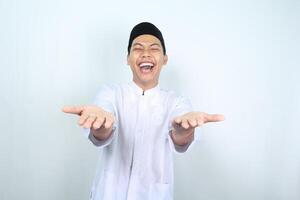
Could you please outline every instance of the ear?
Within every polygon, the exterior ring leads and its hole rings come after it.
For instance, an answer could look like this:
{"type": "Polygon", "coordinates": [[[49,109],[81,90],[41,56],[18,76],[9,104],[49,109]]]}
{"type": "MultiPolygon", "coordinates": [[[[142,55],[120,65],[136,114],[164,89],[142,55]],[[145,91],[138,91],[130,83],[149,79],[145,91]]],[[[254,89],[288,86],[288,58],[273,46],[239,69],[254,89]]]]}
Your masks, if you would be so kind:
{"type": "Polygon", "coordinates": [[[127,54],[127,65],[129,65],[129,54],[127,54]]]}
{"type": "Polygon", "coordinates": [[[163,61],[164,60],[163,64],[166,65],[168,61],[168,55],[166,54],[165,53],[164,57],[163,61]]]}

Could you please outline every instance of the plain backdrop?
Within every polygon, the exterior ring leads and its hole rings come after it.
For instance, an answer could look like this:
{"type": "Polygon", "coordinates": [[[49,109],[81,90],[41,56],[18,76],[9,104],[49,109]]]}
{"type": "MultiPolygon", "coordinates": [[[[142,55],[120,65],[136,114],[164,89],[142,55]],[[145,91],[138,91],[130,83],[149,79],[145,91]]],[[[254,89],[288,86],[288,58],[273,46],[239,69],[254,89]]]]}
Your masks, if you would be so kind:
{"type": "Polygon", "coordinates": [[[131,81],[131,72],[126,63],[126,51],[129,34],[133,26],[142,21],[149,21],[157,25],[164,34],[169,61],[162,71],[160,85],[190,98],[196,110],[211,113],[223,113],[226,117],[226,121],[201,127],[201,139],[184,155],[175,155],[175,199],[216,200],[300,200],[300,132],[299,127],[300,105],[299,57],[300,33],[300,2],[295,0],[275,1],[260,0],[238,1],[205,1],[201,0],[189,1],[155,1],[49,0],[45,1],[35,0],[0,0],[0,124],[0,200],[77,200],[88,199],[100,152],[83,135],[81,128],[77,124],[78,117],[61,113],[61,106],[91,104],[100,85],[107,83],[122,83],[131,81]]]}

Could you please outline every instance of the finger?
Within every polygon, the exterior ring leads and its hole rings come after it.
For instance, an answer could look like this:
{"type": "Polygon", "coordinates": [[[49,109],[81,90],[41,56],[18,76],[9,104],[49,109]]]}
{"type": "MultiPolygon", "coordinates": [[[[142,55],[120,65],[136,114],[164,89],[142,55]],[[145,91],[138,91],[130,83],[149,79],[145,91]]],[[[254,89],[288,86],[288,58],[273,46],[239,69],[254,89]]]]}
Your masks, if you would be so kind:
{"type": "Polygon", "coordinates": [[[190,127],[187,119],[182,119],[181,126],[182,127],[185,129],[188,129],[190,127]]]}
{"type": "Polygon", "coordinates": [[[89,115],[83,126],[85,128],[91,128],[92,126],[92,125],[96,119],[97,117],[94,115],[89,115]]]}
{"type": "Polygon", "coordinates": [[[175,117],[177,118],[173,119],[172,124],[173,126],[177,126],[181,124],[182,118],[180,117],[175,117]]]}
{"type": "Polygon", "coordinates": [[[103,117],[99,117],[99,115],[93,124],[93,128],[96,129],[98,129],[103,125],[104,119],[103,117]]]}
{"type": "Polygon", "coordinates": [[[62,109],[63,112],[72,114],[76,114],[80,115],[84,108],[82,107],[84,106],[64,106],[62,109]]]}
{"type": "Polygon", "coordinates": [[[85,123],[89,116],[89,114],[85,112],[83,113],[82,114],[79,119],[78,124],[81,126],[85,123]]]}
{"type": "Polygon", "coordinates": [[[190,126],[194,128],[194,127],[198,126],[197,120],[195,119],[188,119],[188,122],[190,126]]]}
{"type": "Polygon", "coordinates": [[[175,128],[177,128],[181,126],[181,121],[183,120],[179,117],[177,117],[173,119],[172,122],[172,126],[175,128]]]}
{"type": "Polygon", "coordinates": [[[217,122],[222,121],[226,118],[222,115],[220,114],[205,114],[204,117],[205,121],[204,119],[204,123],[211,122],[217,122]]]}
{"type": "Polygon", "coordinates": [[[105,121],[104,127],[107,129],[111,128],[114,122],[114,121],[111,117],[107,117],[106,116],[105,121]]]}
{"type": "Polygon", "coordinates": [[[178,117],[173,120],[173,121],[178,124],[181,124],[182,120],[182,118],[180,117],[178,117]]]}
{"type": "Polygon", "coordinates": [[[197,122],[198,126],[202,126],[204,123],[204,121],[202,117],[198,117],[197,120],[197,122]]]}

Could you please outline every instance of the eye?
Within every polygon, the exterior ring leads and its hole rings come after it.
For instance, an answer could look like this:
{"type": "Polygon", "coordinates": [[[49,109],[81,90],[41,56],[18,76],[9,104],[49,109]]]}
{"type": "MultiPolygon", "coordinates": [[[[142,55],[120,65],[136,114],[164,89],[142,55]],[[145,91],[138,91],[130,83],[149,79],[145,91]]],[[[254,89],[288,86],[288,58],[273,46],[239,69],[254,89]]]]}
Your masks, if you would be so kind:
{"type": "Polygon", "coordinates": [[[158,45],[154,45],[151,47],[151,51],[160,51],[161,49],[158,45]]]}
{"type": "Polygon", "coordinates": [[[135,47],[131,50],[134,51],[142,51],[144,49],[141,47],[135,47]]]}
{"type": "Polygon", "coordinates": [[[151,48],[151,51],[156,52],[160,51],[160,48],[151,48]]]}

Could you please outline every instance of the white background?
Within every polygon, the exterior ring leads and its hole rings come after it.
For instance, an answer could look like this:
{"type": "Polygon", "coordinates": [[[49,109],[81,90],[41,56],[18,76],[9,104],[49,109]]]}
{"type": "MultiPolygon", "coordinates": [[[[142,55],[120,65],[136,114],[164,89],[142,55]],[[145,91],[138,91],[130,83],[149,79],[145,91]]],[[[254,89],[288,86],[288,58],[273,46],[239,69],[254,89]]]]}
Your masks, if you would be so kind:
{"type": "Polygon", "coordinates": [[[214,124],[209,124],[202,128],[201,141],[185,154],[175,157],[175,199],[228,200],[300,200],[300,133],[299,128],[300,104],[299,59],[300,45],[299,36],[300,6],[299,1],[195,1],[98,1],[50,0],[46,1],[32,0],[0,0],[0,121],[1,125],[0,154],[0,200],[80,200],[88,198],[98,158],[98,151],[83,135],[82,131],[77,125],[77,117],[64,114],[60,111],[63,105],[77,105],[91,103],[99,86],[105,83],[118,83],[131,81],[131,72],[126,63],[126,52],[129,34],[134,25],[143,21],[149,21],[157,25],[164,34],[169,60],[168,64],[162,72],[160,85],[165,88],[172,89],[190,98],[196,110],[212,113],[222,113],[227,117],[225,122],[214,124]]]}

